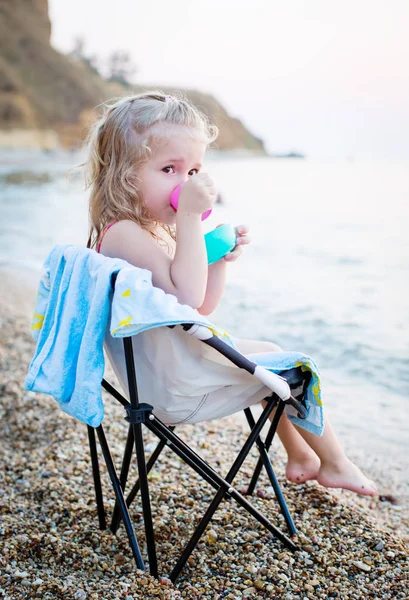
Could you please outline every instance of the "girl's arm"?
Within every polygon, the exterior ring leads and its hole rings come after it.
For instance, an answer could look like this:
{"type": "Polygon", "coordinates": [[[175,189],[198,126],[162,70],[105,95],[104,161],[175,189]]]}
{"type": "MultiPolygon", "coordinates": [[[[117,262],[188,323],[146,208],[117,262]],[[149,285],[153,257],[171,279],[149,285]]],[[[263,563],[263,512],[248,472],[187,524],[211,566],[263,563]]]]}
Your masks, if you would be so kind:
{"type": "Polygon", "coordinates": [[[178,214],[178,242],[173,260],[166,251],[152,237],[149,232],[143,229],[135,222],[128,220],[121,220],[107,231],[102,241],[101,251],[105,256],[122,259],[137,267],[151,271],[153,285],[176,297],[180,303],[188,305],[196,309],[202,305],[204,301],[208,276],[208,269],[205,242],[202,232],[201,215],[188,215],[178,214]]]}
{"type": "Polygon", "coordinates": [[[178,210],[177,219],[177,241],[175,255],[170,267],[170,279],[175,289],[174,293],[180,302],[189,305],[194,308],[200,307],[204,301],[206,291],[208,276],[208,270],[206,248],[202,231],[201,218],[201,214],[185,214],[178,210]]]}
{"type": "Polygon", "coordinates": [[[208,275],[207,255],[201,222],[201,215],[212,207],[215,194],[214,184],[206,173],[199,173],[186,182],[180,194],[179,205],[176,218],[177,236],[176,250],[173,259],[152,237],[150,233],[131,220],[122,220],[108,230],[102,242],[101,250],[104,255],[123,259],[133,265],[151,271],[153,285],[176,297],[180,303],[189,305],[196,309],[202,305],[205,297],[208,275]]]}
{"type": "Polygon", "coordinates": [[[208,274],[206,291],[204,300],[202,305],[197,309],[200,314],[207,316],[215,310],[220,301],[224,291],[226,280],[226,262],[221,260],[208,266],[208,274]]]}

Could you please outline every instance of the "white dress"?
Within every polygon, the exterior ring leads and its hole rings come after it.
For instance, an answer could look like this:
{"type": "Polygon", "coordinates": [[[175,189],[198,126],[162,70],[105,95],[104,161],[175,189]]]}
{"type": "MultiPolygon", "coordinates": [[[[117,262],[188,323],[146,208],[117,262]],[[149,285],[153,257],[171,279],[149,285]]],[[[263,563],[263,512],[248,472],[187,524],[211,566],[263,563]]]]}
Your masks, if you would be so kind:
{"type": "MultiPolygon", "coordinates": [[[[217,351],[184,331],[180,325],[171,329],[167,327],[160,327],[148,330],[132,337],[133,349],[139,400],[152,405],[155,416],[168,425],[190,424],[224,417],[256,404],[271,393],[269,389],[247,372],[237,367],[217,351]]],[[[113,338],[107,330],[104,346],[110,362],[126,397],[129,399],[123,341],[121,338],[113,338]]]]}
{"type": "MultiPolygon", "coordinates": [[[[272,393],[269,389],[247,372],[237,367],[217,351],[184,331],[180,325],[171,329],[165,326],[147,330],[132,337],[133,349],[139,400],[152,405],[155,416],[168,425],[190,424],[224,417],[256,404],[272,393]]],[[[122,339],[112,337],[107,329],[104,346],[110,362],[123,390],[124,395],[129,399],[123,341],[122,339]]],[[[168,236],[164,246],[174,245],[174,241],[168,236]]]]}

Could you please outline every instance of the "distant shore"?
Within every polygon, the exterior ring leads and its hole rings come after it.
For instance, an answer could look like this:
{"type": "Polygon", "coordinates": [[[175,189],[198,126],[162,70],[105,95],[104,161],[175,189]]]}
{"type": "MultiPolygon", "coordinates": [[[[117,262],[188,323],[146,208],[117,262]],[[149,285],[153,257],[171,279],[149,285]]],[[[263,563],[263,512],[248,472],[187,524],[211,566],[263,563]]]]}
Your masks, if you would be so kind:
{"type": "Polygon", "coordinates": [[[30,129],[13,129],[9,130],[0,130],[0,149],[24,149],[36,151],[44,151],[58,149],[60,145],[59,139],[57,133],[51,129],[30,129]]]}
{"type": "MultiPolygon", "coordinates": [[[[56,151],[70,151],[70,149],[62,147],[58,133],[52,129],[22,129],[0,130],[0,150],[14,150],[41,151],[51,152],[56,151]]],[[[238,147],[229,149],[219,149],[215,148],[209,151],[209,153],[215,153],[219,155],[233,157],[258,157],[263,156],[271,158],[306,159],[305,154],[295,151],[290,151],[283,153],[269,153],[263,150],[238,147]]]]}

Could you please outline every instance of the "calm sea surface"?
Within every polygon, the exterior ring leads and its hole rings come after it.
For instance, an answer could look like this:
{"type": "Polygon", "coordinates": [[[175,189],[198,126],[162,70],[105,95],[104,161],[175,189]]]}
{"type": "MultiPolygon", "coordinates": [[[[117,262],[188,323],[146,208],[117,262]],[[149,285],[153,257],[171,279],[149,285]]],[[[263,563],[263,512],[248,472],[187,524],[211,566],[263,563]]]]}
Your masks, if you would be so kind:
{"type": "MultiPolygon", "coordinates": [[[[221,222],[248,223],[253,242],[236,263],[229,266],[229,277],[225,296],[211,320],[234,335],[251,339],[274,340],[285,348],[303,351],[315,359],[322,372],[326,401],[335,417],[350,414],[346,427],[360,435],[363,428],[384,438],[408,444],[402,425],[409,412],[409,162],[381,162],[292,160],[258,158],[208,157],[206,167],[222,195],[223,203],[206,223],[207,229],[221,222]]],[[[79,176],[64,177],[68,168],[80,162],[79,154],[4,153],[0,154],[0,264],[13,267],[28,280],[36,279],[43,260],[53,245],[59,243],[85,244],[87,236],[87,199],[79,176]]]]}

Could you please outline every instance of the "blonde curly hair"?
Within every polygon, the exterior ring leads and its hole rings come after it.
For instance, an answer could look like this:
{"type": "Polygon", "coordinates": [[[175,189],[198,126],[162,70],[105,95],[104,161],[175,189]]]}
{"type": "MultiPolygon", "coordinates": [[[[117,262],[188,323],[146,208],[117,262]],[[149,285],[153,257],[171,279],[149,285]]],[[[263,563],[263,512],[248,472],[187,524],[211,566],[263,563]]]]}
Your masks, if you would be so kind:
{"type": "MultiPolygon", "coordinates": [[[[103,113],[90,128],[87,137],[87,158],[85,164],[86,189],[90,189],[89,208],[89,232],[88,247],[96,248],[102,233],[111,222],[126,219],[134,221],[157,238],[152,229],[152,224],[161,226],[175,240],[175,229],[160,223],[152,223],[143,204],[139,189],[138,166],[151,157],[158,142],[158,133],[153,126],[159,124],[182,125],[194,135],[200,135],[208,146],[217,138],[219,128],[210,124],[208,118],[201,112],[181,93],[169,95],[159,91],[148,91],[140,94],[124,97],[102,105],[103,113]]],[[[160,139],[167,135],[161,132],[160,139]]]]}

